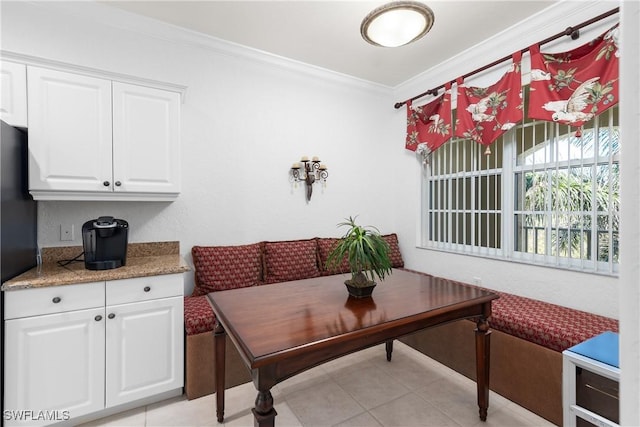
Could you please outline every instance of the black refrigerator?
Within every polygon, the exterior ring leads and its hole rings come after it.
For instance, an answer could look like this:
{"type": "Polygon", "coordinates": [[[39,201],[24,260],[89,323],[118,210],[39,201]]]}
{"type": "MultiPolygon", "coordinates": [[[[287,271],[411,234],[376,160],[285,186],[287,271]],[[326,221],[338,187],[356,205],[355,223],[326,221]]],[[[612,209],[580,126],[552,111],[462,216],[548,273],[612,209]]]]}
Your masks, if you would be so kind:
{"type": "MultiPolygon", "coordinates": [[[[28,162],[27,139],[27,131],[15,128],[0,120],[1,124],[0,145],[0,273],[2,283],[36,266],[37,262],[37,204],[28,193],[28,179],[27,166],[28,162]]],[[[1,381],[0,396],[4,395],[4,292],[0,292],[0,355],[0,377],[1,381]]],[[[4,399],[0,398],[1,414],[4,414],[4,399]]]]}

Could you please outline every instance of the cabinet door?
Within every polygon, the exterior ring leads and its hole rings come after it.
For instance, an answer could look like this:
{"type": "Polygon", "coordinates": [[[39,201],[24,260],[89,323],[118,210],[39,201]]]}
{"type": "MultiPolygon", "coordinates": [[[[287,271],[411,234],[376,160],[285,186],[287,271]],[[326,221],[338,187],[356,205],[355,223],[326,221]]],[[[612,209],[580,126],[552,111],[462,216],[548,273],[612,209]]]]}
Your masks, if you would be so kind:
{"type": "Polygon", "coordinates": [[[18,127],[27,127],[27,97],[26,74],[26,66],[23,64],[14,63],[6,61],[2,61],[0,69],[0,80],[1,84],[0,93],[0,118],[10,125],[18,127]]]}
{"type": "Polygon", "coordinates": [[[107,306],[106,341],[106,406],[110,407],[138,399],[183,387],[183,297],[173,297],[135,303],[107,306]]]}
{"type": "Polygon", "coordinates": [[[180,93],[117,82],[113,82],[113,99],[114,173],[115,191],[153,193],[180,193],[180,93]]]}
{"type": "Polygon", "coordinates": [[[77,191],[112,192],[112,144],[111,81],[36,67],[28,67],[27,72],[29,128],[29,182],[31,191],[77,191]]]}
{"type": "Polygon", "coordinates": [[[5,425],[44,425],[70,417],[72,418],[104,409],[104,361],[105,329],[104,308],[99,308],[9,320],[5,322],[5,382],[4,387],[5,425]],[[7,420],[7,411],[14,415],[7,420]],[[40,416],[49,419],[32,420],[40,416]],[[23,421],[15,420],[22,416],[23,421]]]}

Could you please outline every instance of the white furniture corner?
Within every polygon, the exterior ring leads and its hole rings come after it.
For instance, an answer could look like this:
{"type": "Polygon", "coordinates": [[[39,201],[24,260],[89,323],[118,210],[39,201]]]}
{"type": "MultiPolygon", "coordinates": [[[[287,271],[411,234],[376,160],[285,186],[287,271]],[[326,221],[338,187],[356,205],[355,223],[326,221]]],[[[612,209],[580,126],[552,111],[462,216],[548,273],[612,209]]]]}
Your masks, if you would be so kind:
{"type": "Polygon", "coordinates": [[[26,65],[10,61],[2,60],[0,67],[0,119],[12,126],[26,128],[28,124],[27,117],[27,96],[26,73],[26,65]]]}
{"type": "MultiPolygon", "coordinates": [[[[586,355],[573,351],[577,346],[575,346],[563,351],[563,427],[575,427],[577,423],[577,416],[596,426],[603,427],[620,427],[617,423],[602,416],[585,407],[578,405],[576,401],[576,368],[581,368],[606,378],[619,382],[620,374],[620,367],[597,360],[597,356],[588,357],[589,353],[587,350],[586,355]]],[[[600,336],[591,339],[597,339],[602,337],[600,336]]],[[[617,347],[614,352],[617,356],[617,347]]],[[[616,365],[618,362],[611,362],[616,365]]]]}

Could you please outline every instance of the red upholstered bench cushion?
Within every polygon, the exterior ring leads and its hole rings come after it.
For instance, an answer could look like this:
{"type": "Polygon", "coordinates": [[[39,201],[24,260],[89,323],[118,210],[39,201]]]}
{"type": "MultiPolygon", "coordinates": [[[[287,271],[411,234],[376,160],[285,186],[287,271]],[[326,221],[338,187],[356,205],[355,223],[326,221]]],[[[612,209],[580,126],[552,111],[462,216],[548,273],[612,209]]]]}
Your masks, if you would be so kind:
{"type": "MultiPolygon", "coordinates": [[[[491,328],[528,341],[538,344],[553,350],[561,352],[574,345],[607,331],[618,332],[619,325],[618,320],[570,308],[538,300],[483,288],[488,291],[498,294],[500,298],[492,301],[492,316],[489,322],[491,328]]],[[[429,276],[429,274],[409,269],[404,269],[412,272],[429,276]]]]}
{"type": "Polygon", "coordinates": [[[213,331],[215,323],[215,316],[207,298],[205,294],[201,296],[188,296],[184,298],[184,316],[186,335],[192,335],[206,332],[213,331]]]}
{"type": "Polygon", "coordinates": [[[606,331],[618,332],[618,321],[614,319],[549,303],[533,299],[506,293],[493,291],[501,296],[492,302],[492,317],[489,323],[492,328],[560,352],[587,339],[606,331]]]}

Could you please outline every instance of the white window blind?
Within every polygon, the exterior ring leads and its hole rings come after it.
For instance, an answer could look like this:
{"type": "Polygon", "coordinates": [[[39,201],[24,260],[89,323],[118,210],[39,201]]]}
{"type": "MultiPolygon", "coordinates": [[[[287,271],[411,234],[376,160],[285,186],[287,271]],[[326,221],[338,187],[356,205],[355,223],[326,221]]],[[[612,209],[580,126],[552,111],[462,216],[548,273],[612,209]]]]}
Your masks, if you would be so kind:
{"type": "Polygon", "coordinates": [[[433,153],[425,172],[423,184],[423,220],[422,243],[425,247],[468,254],[472,254],[557,267],[612,274],[617,272],[619,256],[619,155],[618,108],[614,107],[583,126],[581,137],[577,137],[575,128],[550,122],[526,119],[491,145],[491,155],[484,154],[485,147],[466,139],[453,139],[433,153]]]}

